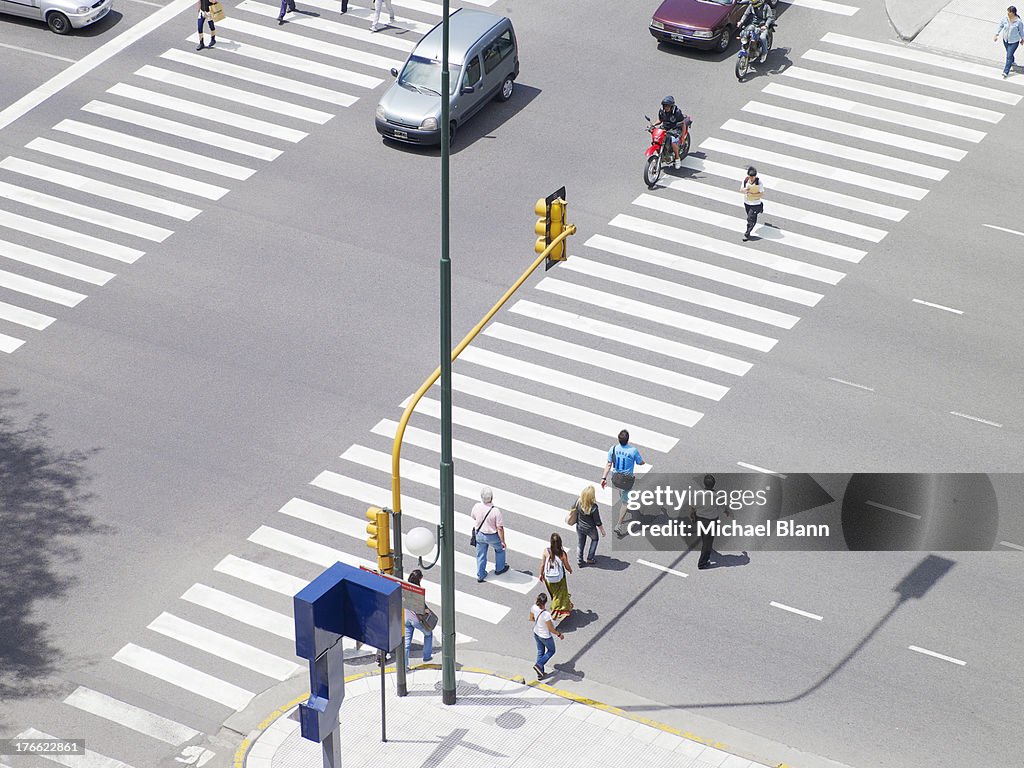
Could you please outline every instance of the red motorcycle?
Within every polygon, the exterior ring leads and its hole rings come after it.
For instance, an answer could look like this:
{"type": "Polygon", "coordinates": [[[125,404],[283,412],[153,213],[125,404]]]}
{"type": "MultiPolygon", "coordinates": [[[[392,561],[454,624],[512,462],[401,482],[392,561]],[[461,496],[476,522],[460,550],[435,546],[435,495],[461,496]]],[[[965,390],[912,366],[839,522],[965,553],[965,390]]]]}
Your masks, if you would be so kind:
{"type": "MultiPolygon", "coordinates": [[[[649,188],[653,188],[660,178],[664,166],[673,164],[675,156],[668,131],[660,127],[650,124],[650,118],[645,114],[645,118],[649,123],[646,130],[651,134],[651,144],[647,149],[645,153],[644,180],[649,188]]],[[[692,118],[684,115],[679,142],[679,154],[681,159],[687,155],[690,147],[690,139],[689,128],[692,123],[692,118]]]]}

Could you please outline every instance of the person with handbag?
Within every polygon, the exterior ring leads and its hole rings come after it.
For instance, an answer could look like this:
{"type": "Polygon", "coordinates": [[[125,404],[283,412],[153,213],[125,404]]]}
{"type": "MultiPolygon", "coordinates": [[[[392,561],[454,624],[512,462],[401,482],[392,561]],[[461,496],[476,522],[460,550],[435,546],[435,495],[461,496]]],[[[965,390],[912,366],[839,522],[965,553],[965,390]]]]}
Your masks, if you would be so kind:
{"type": "MultiPolygon", "coordinates": [[[[409,608],[405,608],[405,646],[406,668],[410,668],[410,658],[411,646],[414,630],[418,631],[424,635],[422,663],[428,663],[432,660],[433,640],[433,630],[437,624],[437,617],[423,601],[420,612],[409,608]]],[[[415,569],[409,575],[408,582],[416,586],[420,586],[423,575],[420,569],[415,569]]]]}
{"type": "Polygon", "coordinates": [[[476,548],[477,570],[477,580],[479,584],[485,580],[487,573],[487,556],[489,547],[493,547],[495,552],[495,575],[500,575],[508,571],[510,567],[506,562],[506,546],[502,510],[493,505],[493,491],[486,487],[481,489],[481,502],[475,505],[470,513],[474,527],[469,546],[476,548]]]}
{"type": "Polygon", "coordinates": [[[613,486],[618,489],[622,508],[617,522],[614,528],[616,535],[621,538],[625,535],[622,529],[622,525],[627,511],[628,494],[635,482],[634,470],[636,465],[646,464],[637,448],[629,443],[629,432],[624,429],[618,434],[618,444],[612,446],[608,453],[608,459],[601,482],[602,490],[606,487],[610,471],[613,486]]]}
{"type": "Polygon", "coordinates": [[[599,508],[595,500],[596,492],[594,486],[589,485],[582,490],[567,519],[568,524],[576,526],[578,541],[578,566],[583,567],[585,562],[592,565],[596,563],[595,557],[599,539],[598,530],[603,538],[606,534],[599,513],[599,508]],[[584,562],[584,553],[588,538],[590,542],[589,551],[584,562]]]}
{"type": "Polygon", "coordinates": [[[207,47],[211,48],[216,45],[216,29],[211,10],[212,0],[198,0],[198,11],[197,28],[199,40],[196,50],[199,51],[207,47]],[[210,42],[208,46],[205,44],[204,35],[204,22],[209,25],[210,35],[210,42]]]}
{"type": "Polygon", "coordinates": [[[567,554],[563,547],[560,535],[552,532],[550,539],[549,546],[545,551],[541,561],[539,580],[545,583],[552,598],[551,609],[552,614],[556,620],[569,615],[573,609],[567,582],[567,575],[572,573],[567,554]]]}
{"type": "Polygon", "coordinates": [[[1005,80],[1010,73],[1014,63],[1015,52],[1024,40],[1024,23],[1018,15],[1016,6],[1008,6],[1007,11],[1007,16],[1001,20],[993,38],[994,42],[1001,37],[1006,53],[1006,58],[1002,76],[1005,80]]]}
{"type": "Polygon", "coordinates": [[[543,591],[536,598],[535,605],[531,607],[529,619],[534,625],[533,631],[537,652],[536,662],[533,668],[539,681],[548,675],[543,666],[555,655],[556,648],[553,635],[557,635],[560,640],[564,639],[564,635],[557,630],[553,623],[552,615],[546,608],[548,597],[543,591]]]}

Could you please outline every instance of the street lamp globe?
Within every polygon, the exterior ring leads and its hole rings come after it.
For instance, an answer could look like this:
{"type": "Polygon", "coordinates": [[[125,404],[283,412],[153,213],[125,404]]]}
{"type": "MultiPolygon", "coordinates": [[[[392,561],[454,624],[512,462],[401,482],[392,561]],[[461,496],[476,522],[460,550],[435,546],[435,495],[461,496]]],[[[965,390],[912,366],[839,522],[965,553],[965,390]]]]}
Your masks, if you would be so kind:
{"type": "Polygon", "coordinates": [[[418,527],[409,531],[405,539],[405,548],[414,556],[421,558],[429,554],[435,548],[435,537],[434,532],[427,528],[423,527],[418,527]]]}

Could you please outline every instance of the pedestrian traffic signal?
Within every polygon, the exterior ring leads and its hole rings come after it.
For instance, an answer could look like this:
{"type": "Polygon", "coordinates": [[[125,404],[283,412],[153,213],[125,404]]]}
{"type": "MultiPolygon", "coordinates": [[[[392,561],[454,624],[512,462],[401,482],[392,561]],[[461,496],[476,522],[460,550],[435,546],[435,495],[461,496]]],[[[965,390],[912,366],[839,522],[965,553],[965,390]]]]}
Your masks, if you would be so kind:
{"type": "Polygon", "coordinates": [[[367,546],[375,550],[377,554],[378,570],[382,573],[393,573],[393,562],[390,542],[389,517],[389,512],[376,507],[371,507],[366,511],[366,516],[371,522],[365,527],[368,534],[367,546]]]}
{"type": "MultiPolygon", "coordinates": [[[[536,241],[535,250],[537,254],[543,253],[560,234],[567,228],[566,215],[565,187],[563,187],[547,197],[539,200],[535,203],[535,212],[539,217],[535,225],[535,233],[539,236],[536,241]]],[[[545,269],[549,269],[557,263],[567,258],[567,243],[563,240],[550,251],[547,257],[545,269]]]]}

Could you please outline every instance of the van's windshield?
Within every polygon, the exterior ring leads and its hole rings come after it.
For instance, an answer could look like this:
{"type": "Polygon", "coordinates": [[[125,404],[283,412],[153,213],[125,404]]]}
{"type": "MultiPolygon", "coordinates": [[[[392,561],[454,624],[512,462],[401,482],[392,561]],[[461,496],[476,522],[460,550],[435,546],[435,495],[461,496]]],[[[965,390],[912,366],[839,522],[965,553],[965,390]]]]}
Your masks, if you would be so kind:
{"type": "MultiPolygon", "coordinates": [[[[441,84],[441,62],[414,55],[407,62],[398,80],[399,84],[423,92],[440,96],[441,84]]],[[[458,65],[449,64],[450,76],[450,95],[455,93],[462,68],[458,65]]]]}

